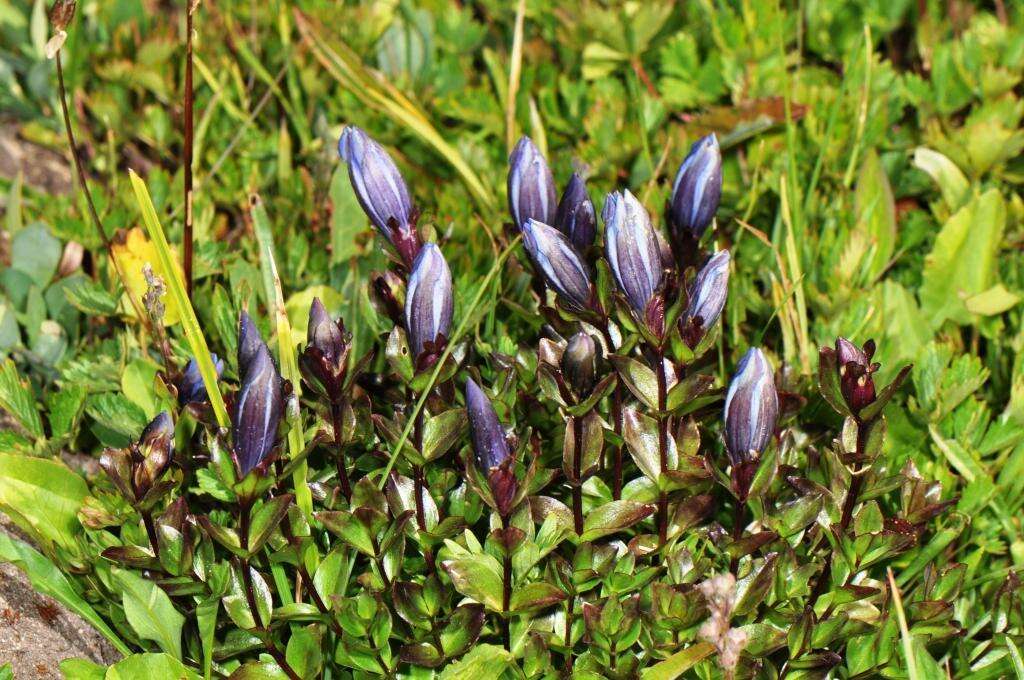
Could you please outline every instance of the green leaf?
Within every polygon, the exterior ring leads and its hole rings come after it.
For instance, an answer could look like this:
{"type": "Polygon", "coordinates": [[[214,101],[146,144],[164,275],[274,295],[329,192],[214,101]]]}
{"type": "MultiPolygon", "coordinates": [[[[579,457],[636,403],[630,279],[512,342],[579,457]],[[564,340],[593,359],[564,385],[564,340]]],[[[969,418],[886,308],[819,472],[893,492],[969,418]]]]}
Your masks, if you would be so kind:
{"type": "Polygon", "coordinates": [[[252,516],[250,531],[249,548],[250,553],[254,554],[258,552],[266,542],[285,516],[294,498],[291,494],[285,494],[273,498],[260,505],[252,516]]]}
{"type": "Polygon", "coordinates": [[[709,642],[699,642],[644,670],[641,674],[641,680],[674,680],[701,661],[713,654],[715,650],[709,642]]]}
{"type": "Polygon", "coordinates": [[[958,210],[969,193],[969,182],[959,167],[943,154],[925,147],[918,147],[914,153],[913,164],[919,169],[928,174],[939,187],[944,201],[950,210],[958,210]]]}
{"type": "Polygon", "coordinates": [[[655,410],[658,406],[658,390],[657,377],[654,371],[639,361],[628,357],[613,355],[608,358],[618,372],[623,382],[635,396],[650,408],[655,410]]]}
{"type": "Polygon", "coordinates": [[[212,673],[212,663],[215,640],[215,634],[219,608],[219,598],[213,596],[200,602],[196,608],[196,623],[202,647],[202,657],[203,671],[205,680],[210,680],[212,673]]]}
{"type": "Polygon", "coordinates": [[[110,667],[104,676],[104,680],[136,680],[143,678],[150,680],[198,680],[198,675],[184,665],[177,659],[165,653],[145,653],[131,655],[110,667]]]}
{"type": "Polygon", "coordinates": [[[464,554],[445,561],[441,564],[451,577],[454,586],[458,592],[484,605],[494,611],[502,611],[503,582],[502,569],[496,558],[488,554],[464,554]]]}
{"type": "Polygon", "coordinates": [[[969,313],[985,316],[992,316],[1002,314],[1017,305],[1021,296],[1008,290],[1000,283],[982,292],[965,299],[964,303],[969,313]]]}
{"type": "Polygon", "coordinates": [[[996,283],[997,260],[1006,220],[1005,202],[998,190],[992,189],[974,198],[949,218],[937,236],[931,253],[926,257],[919,294],[923,313],[934,329],[938,327],[949,318],[960,324],[970,324],[973,318],[965,304],[965,300],[989,289],[996,283]]]}
{"type": "Polygon", "coordinates": [[[62,661],[59,665],[64,680],[104,680],[108,668],[84,659],[76,658],[70,658],[62,661]]]}
{"type": "Polygon", "coordinates": [[[44,288],[54,276],[61,257],[62,247],[60,242],[44,224],[36,223],[26,227],[14,235],[11,244],[11,266],[29,276],[40,288],[44,288]]]}
{"type": "Polygon", "coordinates": [[[322,635],[318,626],[311,625],[306,627],[294,629],[288,641],[286,651],[286,660],[295,672],[304,678],[314,678],[319,677],[323,661],[323,657],[321,649],[321,641],[322,635]]]}
{"type": "Polygon", "coordinates": [[[81,277],[72,285],[66,286],[63,290],[65,296],[71,305],[85,314],[92,316],[109,316],[114,314],[118,307],[118,298],[99,284],[85,277],[81,277]]]}
{"type": "Polygon", "coordinates": [[[566,594],[560,589],[554,585],[546,582],[536,582],[517,588],[510,600],[510,610],[516,612],[537,611],[553,605],[566,599],[566,594]]]}
{"type": "Polygon", "coordinates": [[[122,374],[121,381],[123,395],[133,403],[142,409],[148,419],[154,418],[162,409],[157,397],[155,387],[159,366],[149,360],[137,359],[129,363],[122,374]]]}
{"type": "Polygon", "coordinates": [[[57,601],[89,623],[107,638],[120,653],[127,655],[132,651],[86,600],[81,597],[65,573],[44,556],[26,543],[0,532],[0,561],[12,563],[25,573],[36,591],[57,601]]]}
{"type": "Polygon", "coordinates": [[[142,578],[133,572],[114,568],[111,573],[122,589],[122,604],[127,620],[140,638],[156,642],[160,648],[177,659],[181,659],[181,632],[185,617],[178,612],[165,592],[153,582],[142,578]]]}
{"type": "Polygon", "coordinates": [[[860,263],[865,281],[873,281],[887,266],[895,250],[896,240],[896,221],[894,197],[888,178],[877,153],[872,149],[865,156],[861,166],[854,195],[857,222],[852,236],[862,239],[866,247],[867,260],[862,258],[860,263]]]}
{"type": "Polygon", "coordinates": [[[499,646],[488,644],[481,644],[476,646],[456,663],[451,664],[444,669],[439,676],[439,680],[470,680],[482,678],[500,678],[506,669],[510,668],[514,663],[514,659],[511,653],[499,646]]]}
{"type": "Polygon", "coordinates": [[[89,491],[85,480],[59,461],[5,453],[0,453],[0,506],[20,528],[46,543],[54,543],[69,548],[76,545],[75,537],[81,530],[77,513],[89,491]]]}
{"type": "Polygon", "coordinates": [[[40,439],[43,435],[42,423],[35,402],[34,394],[28,382],[21,379],[13,360],[8,359],[0,363],[0,408],[8,413],[32,436],[40,439]]]}
{"type": "Polygon", "coordinates": [[[84,407],[86,392],[84,388],[78,385],[69,385],[49,393],[47,397],[47,407],[52,440],[58,440],[68,435],[72,435],[84,407]]]}
{"type": "Polygon", "coordinates": [[[584,531],[580,538],[581,542],[588,542],[629,527],[633,525],[655,512],[655,505],[626,500],[620,500],[607,503],[589,512],[584,523],[584,531]]]}

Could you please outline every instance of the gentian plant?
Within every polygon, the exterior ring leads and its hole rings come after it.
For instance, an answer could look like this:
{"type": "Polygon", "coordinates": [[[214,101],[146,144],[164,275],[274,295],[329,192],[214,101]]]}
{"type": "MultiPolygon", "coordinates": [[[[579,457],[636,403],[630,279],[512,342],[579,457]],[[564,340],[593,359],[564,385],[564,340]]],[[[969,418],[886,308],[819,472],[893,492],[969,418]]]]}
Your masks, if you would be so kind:
{"type": "MultiPolygon", "coordinates": [[[[355,196],[389,255],[386,269],[367,277],[364,288],[389,329],[358,356],[346,324],[313,298],[297,363],[302,385],[282,378],[285,336],[275,333],[276,358],[258,314],[239,314],[234,366],[214,358],[216,383],[205,382],[195,359],[173,374],[176,413],[161,413],[126,447],[104,453],[101,464],[110,481],[97,483],[83,517],[87,545],[101,561],[75,563],[94,600],[131,647],[173,656],[185,677],[277,678],[458,677],[594,678],[755,677],[904,677],[893,651],[898,635],[895,587],[885,568],[914,549],[949,502],[911,466],[897,471],[878,464],[886,439],[887,406],[909,370],[878,387],[873,342],[860,346],[843,338],[821,349],[817,383],[803,380],[750,337],[734,343],[721,333],[734,261],[713,226],[722,192],[722,153],[714,135],[698,140],[680,166],[660,223],[631,190],[609,187],[599,221],[582,174],[572,174],[559,201],[553,173],[533,141],[523,137],[511,153],[507,186],[511,226],[501,242],[533,276],[531,305],[543,321],[536,335],[498,345],[459,334],[461,315],[473,314],[437,231],[421,227],[408,187],[389,153],[361,129],[348,127],[338,143],[355,196]],[[213,387],[225,394],[230,421],[218,426],[209,402],[213,387]],[[150,619],[129,594],[144,592],[150,619]]],[[[932,646],[963,633],[948,604],[961,585],[962,570],[917,554],[929,578],[903,597],[899,625],[927,629],[932,646]]]]}

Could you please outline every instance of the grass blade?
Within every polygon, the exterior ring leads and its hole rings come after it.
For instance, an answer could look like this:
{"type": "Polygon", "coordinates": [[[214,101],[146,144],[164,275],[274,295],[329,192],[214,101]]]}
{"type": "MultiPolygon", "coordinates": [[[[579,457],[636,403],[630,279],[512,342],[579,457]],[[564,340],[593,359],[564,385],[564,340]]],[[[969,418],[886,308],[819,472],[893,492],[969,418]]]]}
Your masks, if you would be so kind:
{"type": "MultiPolygon", "coordinates": [[[[291,382],[296,397],[301,396],[301,380],[295,347],[292,342],[292,328],[286,310],[281,283],[276,264],[270,221],[262,201],[255,193],[250,198],[251,215],[259,248],[261,270],[263,277],[268,307],[275,319],[279,359],[282,377],[291,382]]],[[[307,482],[308,464],[304,460],[293,470],[293,479],[296,502],[308,518],[312,515],[312,498],[307,482]]],[[[304,440],[301,425],[289,429],[287,437],[290,457],[295,458],[303,454],[304,440]]]]}
{"type": "Polygon", "coordinates": [[[166,283],[170,294],[179,308],[182,326],[191,351],[197,362],[216,420],[221,427],[228,427],[230,423],[225,404],[217,382],[217,375],[208,345],[185,289],[184,283],[181,279],[164,232],[160,224],[145,183],[133,170],[129,170],[129,176],[147,232],[155,247],[160,264],[168,279],[166,283]]]}

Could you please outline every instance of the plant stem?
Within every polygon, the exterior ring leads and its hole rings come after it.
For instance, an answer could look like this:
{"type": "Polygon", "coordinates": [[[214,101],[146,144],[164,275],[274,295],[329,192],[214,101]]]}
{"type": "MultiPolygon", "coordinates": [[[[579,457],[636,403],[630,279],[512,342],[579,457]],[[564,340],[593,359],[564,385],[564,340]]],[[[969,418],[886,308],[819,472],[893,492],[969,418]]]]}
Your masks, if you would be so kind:
{"type": "Polygon", "coordinates": [[[336,452],[336,464],[338,477],[342,492],[346,499],[351,499],[351,485],[346,466],[342,430],[342,410],[340,400],[331,399],[332,426],[334,434],[334,441],[336,452]]]}
{"type": "MultiPolygon", "coordinates": [[[[623,447],[620,443],[613,449],[613,481],[612,490],[613,500],[620,500],[623,484],[623,447]]],[[[621,438],[622,426],[622,401],[621,384],[617,383],[613,390],[611,412],[613,423],[613,430],[617,437],[621,438]]],[[[609,354],[615,349],[609,323],[606,318],[605,323],[601,325],[601,331],[607,344],[609,354]]]]}
{"type": "Polygon", "coordinates": [[[582,535],[584,526],[581,471],[582,459],[582,449],[584,444],[583,431],[583,420],[571,416],[573,429],[573,466],[574,478],[572,486],[573,515],[574,519],[574,528],[577,535],[582,535]]]}
{"type": "MultiPolygon", "coordinates": [[[[503,583],[502,606],[502,617],[504,646],[507,651],[511,651],[511,645],[510,624],[508,616],[512,586],[512,568],[511,551],[507,539],[505,542],[505,553],[503,559],[503,583]]],[[[509,526],[509,519],[506,515],[501,518],[504,532],[506,538],[509,526]]]]}
{"type": "Polygon", "coordinates": [[[573,650],[572,633],[573,611],[575,600],[575,593],[572,593],[567,601],[566,618],[564,632],[564,640],[566,647],[565,669],[567,674],[570,674],[573,664],[573,650]]]}
{"type": "Polygon", "coordinates": [[[183,266],[186,289],[189,300],[192,301],[193,285],[193,175],[194,119],[193,54],[193,13],[196,8],[193,0],[186,0],[188,6],[186,10],[186,49],[184,87],[184,127],[183,174],[185,201],[185,214],[183,236],[183,266]]]}
{"type": "MultiPolygon", "coordinates": [[[[746,523],[746,502],[737,498],[734,510],[732,537],[734,542],[738,541],[742,537],[744,528],[746,523]]],[[[740,557],[736,556],[731,559],[730,564],[730,572],[737,576],[738,565],[740,557]]]]}
{"type": "MultiPolygon", "coordinates": [[[[300,676],[293,670],[269,633],[267,628],[262,621],[256,601],[254,588],[251,575],[248,557],[241,559],[240,566],[247,603],[258,635],[263,641],[268,652],[290,680],[301,680],[300,676]]],[[[244,551],[248,551],[250,527],[251,502],[247,501],[239,507],[239,532],[240,544],[244,551]]]]}
{"type": "Polygon", "coordinates": [[[61,57],[61,50],[57,50],[55,57],[59,96],[65,129],[77,176],[87,203],[89,214],[111,263],[121,282],[138,319],[148,329],[150,325],[149,318],[142,308],[139,302],[131,293],[127,285],[127,281],[118,261],[114,256],[112,243],[107,235],[96,209],[94,201],[86,179],[83,165],[78,151],[77,142],[74,135],[69,111],[61,57]]]}
{"type": "MultiPolygon", "coordinates": [[[[660,470],[665,471],[668,467],[667,451],[668,453],[669,420],[666,413],[667,407],[667,383],[664,368],[664,350],[660,348],[656,355],[656,370],[658,390],[658,432],[659,460],[660,470]]],[[[667,541],[668,517],[668,499],[666,491],[660,491],[657,507],[657,523],[659,539],[658,543],[659,547],[664,546],[667,541]]]]}
{"type": "MultiPolygon", "coordinates": [[[[854,471],[849,489],[847,493],[842,512],[840,526],[840,537],[844,536],[851,522],[854,508],[862,486],[862,477],[861,472],[863,463],[864,451],[866,444],[866,434],[871,428],[873,421],[865,422],[857,418],[857,432],[854,471]]],[[[808,607],[812,609],[824,591],[831,579],[832,559],[827,559],[825,563],[823,570],[816,582],[810,598],[808,607]]]]}

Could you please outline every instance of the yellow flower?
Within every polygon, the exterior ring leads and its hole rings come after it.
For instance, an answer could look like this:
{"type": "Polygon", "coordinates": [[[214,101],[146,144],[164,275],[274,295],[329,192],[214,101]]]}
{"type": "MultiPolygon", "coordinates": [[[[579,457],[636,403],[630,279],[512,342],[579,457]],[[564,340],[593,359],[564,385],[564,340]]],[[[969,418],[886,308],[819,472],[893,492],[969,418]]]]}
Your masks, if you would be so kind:
{"type": "MultiPolygon", "coordinates": [[[[145,266],[149,264],[154,274],[162,278],[166,284],[168,276],[161,266],[154,245],[145,235],[141,228],[136,227],[129,231],[124,243],[114,243],[113,248],[113,255],[123,273],[128,291],[133,298],[141,303],[149,287],[143,272],[145,266]]],[[[179,310],[172,297],[165,292],[160,299],[165,308],[163,324],[168,326],[178,323],[180,316],[179,310]]],[[[172,252],[175,256],[174,275],[183,278],[183,273],[173,248],[172,252]]],[[[134,316],[134,308],[125,300],[129,315],[134,316]]]]}

